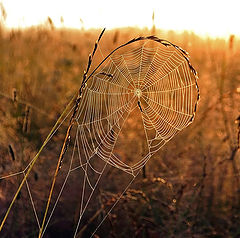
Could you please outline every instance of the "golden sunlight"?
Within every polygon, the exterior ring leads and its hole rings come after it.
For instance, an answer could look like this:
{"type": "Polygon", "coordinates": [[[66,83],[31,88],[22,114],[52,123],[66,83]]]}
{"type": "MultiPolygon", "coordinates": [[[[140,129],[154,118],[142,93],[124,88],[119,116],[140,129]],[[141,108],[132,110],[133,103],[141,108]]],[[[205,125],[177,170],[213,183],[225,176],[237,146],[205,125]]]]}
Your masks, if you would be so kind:
{"type": "Polygon", "coordinates": [[[21,28],[45,23],[48,16],[52,19],[53,23],[56,27],[84,28],[86,29],[93,28],[106,27],[109,29],[119,27],[133,26],[150,28],[152,25],[152,15],[154,11],[155,20],[154,20],[156,27],[165,30],[175,30],[180,31],[187,30],[192,31],[203,36],[222,37],[227,37],[231,34],[240,35],[240,30],[239,26],[240,18],[238,11],[240,8],[240,2],[237,0],[214,0],[210,1],[204,0],[200,1],[182,0],[171,0],[165,1],[161,0],[135,1],[130,1],[124,0],[116,2],[107,0],[97,1],[51,0],[52,1],[44,0],[39,1],[25,0],[1,0],[7,15],[5,22],[6,27],[11,28],[21,28]]]}

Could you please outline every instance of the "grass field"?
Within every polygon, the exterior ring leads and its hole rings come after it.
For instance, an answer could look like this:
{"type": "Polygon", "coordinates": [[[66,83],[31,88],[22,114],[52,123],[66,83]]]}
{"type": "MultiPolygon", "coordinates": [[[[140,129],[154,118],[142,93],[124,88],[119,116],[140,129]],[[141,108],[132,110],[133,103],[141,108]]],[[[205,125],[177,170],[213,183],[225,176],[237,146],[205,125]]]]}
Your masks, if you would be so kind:
{"type": "MultiPolygon", "coordinates": [[[[146,166],[145,175],[140,174],[134,183],[96,233],[96,237],[240,237],[240,157],[239,148],[240,126],[240,39],[232,35],[228,40],[220,39],[202,38],[189,32],[179,33],[156,30],[155,34],[160,38],[164,38],[185,49],[191,56],[190,60],[198,73],[201,98],[194,123],[176,136],[155,155],[150,160],[146,166]]],[[[0,28],[0,177],[19,171],[23,171],[37,152],[54,124],[67,104],[80,87],[84,69],[100,30],[76,31],[66,29],[56,30],[44,26],[25,30],[13,30],[8,32],[0,28]]],[[[37,164],[33,169],[28,180],[33,200],[36,201],[37,213],[42,216],[46,202],[52,177],[68,124],[67,119],[45,148],[37,164]]],[[[127,183],[128,175],[113,168],[109,168],[98,188],[98,192],[90,203],[78,237],[89,237],[112,203],[121,189],[127,183]]],[[[82,182],[78,174],[73,174],[45,233],[45,237],[72,237],[73,228],[76,224],[79,212],[79,188],[82,182]]],[[[1,233],[0,237],[37,237],[38,227],[32,209],[27,186],[24,186],[16,201],[1,233]]],[[[101,51],[96,56],[93,66],[100,61],[102,56],[122,43],[141,35],[150,35],[152,31],[131,28],[114,30],[105,33],[100,44],[101,51]]],[[[22,173],[16,176],[0,180],[0,218],[2,219],[23,177],[22,173]]],[[[61,187],[62,179],[67,172],[68,159],[66,158],[61,169],[56,187],[57,192],[61,187]]],[[[122,150],[128,150],[134,155],[136,148],[126,148],[122,150]]]]}

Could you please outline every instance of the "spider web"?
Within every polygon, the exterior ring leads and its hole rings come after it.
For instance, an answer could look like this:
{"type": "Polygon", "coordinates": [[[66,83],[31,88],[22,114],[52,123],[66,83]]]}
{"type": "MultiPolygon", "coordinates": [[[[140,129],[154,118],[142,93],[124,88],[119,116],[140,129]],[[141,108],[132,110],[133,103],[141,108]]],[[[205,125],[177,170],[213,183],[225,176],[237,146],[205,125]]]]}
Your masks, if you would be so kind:
{"type": "MultiPolygon", "coordinates": [[[[151,39],[142,39],[118,49],[107,56],[91,75],[81,95],[81,101],[76,116],[73,147],[64,179],[56,195],[41,235],[43,237],[53,216],[70,176],[78,171],[82,176],[81,194],[79,212],[73,236],[77,237],[83,216],[87,209],[98,184],[108,166],[113,167],[122,171],[130,176],[130,182],[126,185],[118,199],[99,223],[93,235],[147,162],[156,152],[180,131],[189,125],[193,120],[196,109],[196,104],[199,96],[196,73],[189,62],[187,55],[183,50],[169,43],[162,44],[151,39]]],[[[41,224],[39,214],[35,205],[36,201],[32,196],[31,187],[26,179],[26,187],[39,231],[41,224]]],[[[21,172],[11,175],[24,174],[28,167],[21,172]]]]}
{"type": "Polygon", "coordinates": [[[165,49],[161,46],[150,48],[145,45],[149,42],[145,42],[143,45],[121,55],[117,54],[110,56],[105,66],[93,75],[84,91],[80,108],[78,113],[77,122],[80,133],[81,147],[86,158],[90,160],[95,155],[109,164],[133,175],[142,168],[149,158],[155,153],[168,141],[191,122],[194,114],[197,95],[195,76],[191,71],[189,64],[185,57],[176,48],[165,49]],[[125,163],[114,154],[114,149],[117,150],[116,143],[120,138],[120,133],[126,123],[132,116],[136,120],[140,119],[144,127],[144,137],[147,143],[147,152],[143,158],[132,165],[125,163]]]}

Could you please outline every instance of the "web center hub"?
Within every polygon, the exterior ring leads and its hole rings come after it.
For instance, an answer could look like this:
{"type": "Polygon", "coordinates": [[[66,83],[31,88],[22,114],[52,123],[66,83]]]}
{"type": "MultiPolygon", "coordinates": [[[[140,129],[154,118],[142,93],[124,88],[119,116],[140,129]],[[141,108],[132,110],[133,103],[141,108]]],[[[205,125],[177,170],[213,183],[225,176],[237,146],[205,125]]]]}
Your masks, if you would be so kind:
{"type": "Polygon", "coordinates": [[[141,89],[136,88],[134,91],[134,93],[139,99],[142,95],[142,93],[141,89]]]}

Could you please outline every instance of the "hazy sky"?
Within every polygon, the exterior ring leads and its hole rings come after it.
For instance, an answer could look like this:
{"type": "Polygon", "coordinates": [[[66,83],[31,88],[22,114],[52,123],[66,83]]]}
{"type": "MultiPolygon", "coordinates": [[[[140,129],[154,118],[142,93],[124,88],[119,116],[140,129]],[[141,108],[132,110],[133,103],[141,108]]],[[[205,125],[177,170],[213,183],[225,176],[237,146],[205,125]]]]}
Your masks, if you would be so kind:
{"type": "Polygon", "coordinates": [[[191,30],[199,34],[214,36],[227,36],[230,34],[240,35],[240,0],[203,0],[199,1],[193,0],[144,0],[146,1],[124,0],[117,1],[111,0],[40,0],[0,0],[3,4],[7,13],[6,23],[7,27],[24,27],[34,25],[45,22],[49,15],[53,21],[55,26],[61,27],[61,16],[63,17],[65,27],[81,28],[83,26],[86,28],[92,28],[105,27],[110,28],[127,26],[152,27],[152,18],[153,10],[155,13],[155,22],[156,26],[162,29],[183,30],[191,30]]]}

